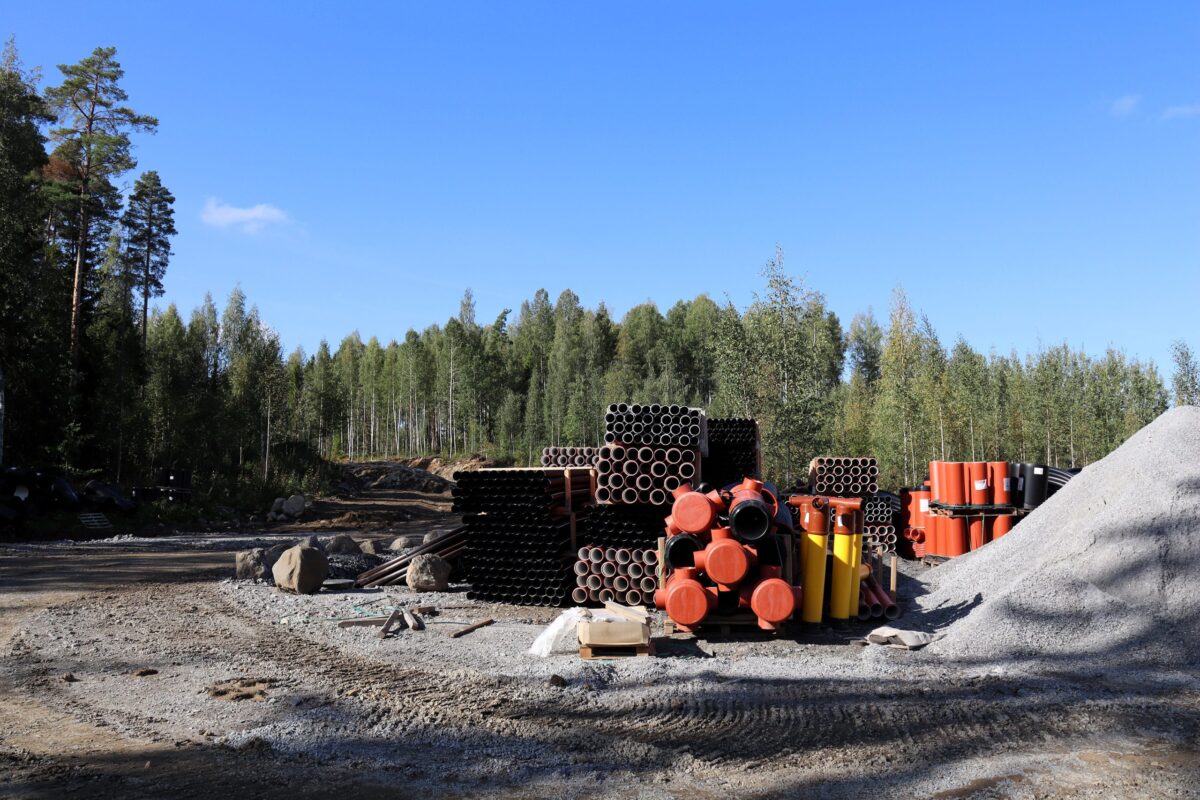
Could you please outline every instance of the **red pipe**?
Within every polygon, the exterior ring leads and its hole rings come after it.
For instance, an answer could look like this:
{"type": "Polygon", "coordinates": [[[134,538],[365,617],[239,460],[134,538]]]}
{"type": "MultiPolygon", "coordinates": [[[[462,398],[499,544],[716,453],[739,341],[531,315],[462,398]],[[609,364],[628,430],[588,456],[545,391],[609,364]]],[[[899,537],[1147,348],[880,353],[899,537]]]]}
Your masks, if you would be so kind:
{"type": "Polygon", "coordinates": [[[965,464],[969,501],[971,505],[988,505],[990,501],[989,482],[988,478],[989,466],[987,462],[968,462],[965,464]]]}
{"type": "Polygon", "coordinates": [[[963,505],[966,501],[966,494],[964,486],[964,472],[962,462],[940,462],[940,487],[941,493],[940,502],[949,505],[963,505]]]}
{"type": "Polygon", "coordinates": [[[753,612],[758,618],[758,626],[765,630],[774,630],[793,616],[796,609],[802,602],[802,588],[789,584],[780,577],[781,568],[777,566],[763,566],[760,572],[763,577],[753,589],[749,590],[749,604],[753,612]]]}
{"type": "Polygon", "coordinates": [[[967,552],[967,530],[966,519],[962,517],[942,517],[941,539],[942,551],[938,554],[949,557],[961,556],[967,552]]]}
{"type": "Polygon", "coordinates": [[[992,533],[992,539],[995,540],[1001,538],[1012,530],[1013,520],[1013,515],[1001,515],[994,518],[992,533]]]}
{"type": "Polygon", "coordinates": [[[941,497],[940,472],[940,466],[941,462],[937,461],[929,461],[929,483],[932,499],[940,501],[941,497]]]}
{"type": "Polygon", "coordinates": [[[750,569],[756,562],[756,554],[752,548],[746,546],[735,540],[729,528],[716,528],[711,531],[712,539],[704,549],[696,552],[693,557],[695,568],[703,573],[714,582],[723,587],[735,587],[745,579],[750,569]]]}
{"type": "Polygon", "coordinates": [[[979,549],[986,543],[985,534],[985,525],[983,517],[972,517],[968,519],[969,529],[969,549],[972,551],[979,549]]]}
{"type": "Polygon", "coordinates": [[[716,589],[703,587],[697,579],[698,573],[695,568],[682,568],[674,571],[663,588],[655,592],[654,601],[657,608],[665,610],[670,618],[682,627],[691,628],[699,624],[717,608],[716,589]]]}
{"type": "Polygon", "coordinates": [[[996,505],[1011,505],[1009,470],[1009,462],[988,462],[988,469],[989,481],[992,492],[991,502],[996,505]]]}

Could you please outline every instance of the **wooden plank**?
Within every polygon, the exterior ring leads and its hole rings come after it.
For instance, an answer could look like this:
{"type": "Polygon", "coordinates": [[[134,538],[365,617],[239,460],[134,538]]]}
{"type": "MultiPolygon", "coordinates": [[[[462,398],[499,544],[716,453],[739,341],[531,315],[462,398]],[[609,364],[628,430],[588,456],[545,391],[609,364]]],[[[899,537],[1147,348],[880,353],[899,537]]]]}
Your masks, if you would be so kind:
{"type": "Polygon", "coordinates": [[[494,623],[494,619],[490,618],[486,618],[449,633],[450,638],[458,638],[476,630],[490,625],[494,623]]]}
{"type": "Polygon", "coordinates": [[[585,660],[611,659],[616,658],[653,656],[656,652],[652,642],[644,645],[628,646],[580,646],[579,651],[580,657],[585,660]]]}
{"type": "Polygon", "coordinates": [[[614,601],[607,601],[604,605],[606,609],[633,622],[646,624],[650,617],[649,612],[644,609],[637,609],[617,603],[614,601]]]}
{"type": "Polygon", "coordinates": [[[402,612],[405,622],[411,630],[424,630],[425,626],[423,621],[411,611],[407,609],[403,609],[402,612]]]}
{"type": "Polygon", "coordinates": [[[897,596],[898,572],[898,560],[897,555],[893,553],[890,560],[890,579],[889,594],[894,603],[897,596]]]}
{"type": "Polygon", "coordinates": [[[338,628],[345,628],[363,626],[382,626],[390,618],[386,616],[378,616],[376,617],[364,617],[340,620],[338,623],[338,628]]]}
{"type": "Polygon", "coordinates": [[[379,638],[384,639],[388,634],[392,625],[399,619],[401,618],[401,614],[399,610],[393,610],[384,623],[379,632],[379,638]]]}

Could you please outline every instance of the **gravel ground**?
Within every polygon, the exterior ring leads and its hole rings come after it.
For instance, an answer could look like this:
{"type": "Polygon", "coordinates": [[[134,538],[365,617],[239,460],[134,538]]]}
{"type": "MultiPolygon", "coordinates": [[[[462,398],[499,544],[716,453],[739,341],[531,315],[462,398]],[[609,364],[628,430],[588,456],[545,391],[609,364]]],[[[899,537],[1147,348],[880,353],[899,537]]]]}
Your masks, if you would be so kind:
{"type": "MultiPolygon", "coordinates": [[[[252,544],[241,536],[195,536],[0,547],[0,588],[21,614],[0,613],[6,637],[0,661],[0,797],[96,796],[197,798],[361,796],[638,797],[1197,797],[1200,784],[1200,663],[1189,591],[1200,575],[1200,410],[1171,411],[1101,463],[1091,466],[1003,540],[937,569],[903,565],[900,625],[945,631],[947,637],[916,653],[860,644],[869,626],[780,637],[657,637],[658,657],[586,662],[569,652],[538,659],[527,648],[559,611],[469,602],[462,587],[441,594],[414,594],[400,587],[294,597],[264,584],[180,573],[181,554],[199,553],[210,566],[252,544]],[[79,575],[91,563],[110,565],[123,553],[159,558],[174,571],[133,584],[71,586],[41,603],[19,568],[58,559],[79,575]],[[375,628],[337,628],[338,619],[421,605],[434,607],[427,629],[380,639],[375,628]],[[448,631],[485,616],[496,623],[454,640],[448,631]],[[90,743],[87,758],[73,756],[69,744],[82,736],[90,743]]],[[[294,535],[262,536],[258,546],[294,539],[294,535]]]]}
{"type": "MultiPolygon", "coordinates": [[[[530,656],[527,647],[557,612],[466,601],[463,591],[417,595],[402,589],[293,596],[263,584],[225,580],[138,586],[83,597],[26,617],[0,662],[15,687],[122,737],[233,760],[253,757],[256,768],[239,788],[270,797],[280,774],[347,778],[445,795],[706,797],[719,795],[843,797],[868,792],[881,796],[1084,796],[1101,786],[1151,787],[1158,796],[1188,796],[1195,771],[1179,753],[1195,753],[1198,699],[1195,678],[1158,688],[1117,682],[1100,673],[1059,675],[999,670],[973,675],[930,651],[903,652],[852,643],[865,629],[795,638],[700,640],[688,637],[659,638],[659,657],[586,662],[574,655],[530,656]],[[418,604],[435,606],[426,632],[405,631],[382,641],[374,628],[337,628],[335,620],[418,604]],[[447,632],[484,616],[497,622],[457,640],[447,632]],[[549,684],[552,674],[566,679],[562,689],[549,684]]],[[[923,591],[922,568],[909,566],[906,594],[923,591]]],[[[174,787],[175,796],[215,797],[219,790],[174,787]]]]}

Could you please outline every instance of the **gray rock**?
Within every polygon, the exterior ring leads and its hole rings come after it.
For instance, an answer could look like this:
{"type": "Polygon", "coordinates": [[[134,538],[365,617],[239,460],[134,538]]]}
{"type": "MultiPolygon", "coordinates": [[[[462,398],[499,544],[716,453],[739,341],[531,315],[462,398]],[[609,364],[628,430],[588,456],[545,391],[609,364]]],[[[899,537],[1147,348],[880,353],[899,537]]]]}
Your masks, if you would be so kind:
{"type": "Polygon", "coordinates": [[[306,501],[304,495],[297,494],[286,499],[282,506],[282,513],[291,518],[296,518],[302,515],[306,507],[306,501]]]}
{"type": "Polygon", "coordinates": [[[448,587],[448,581],[452,566],[443,557],[425,554],[414,557],[410,563],[407,572],[407,585],[415,591],[445,591],[448,587]]]}
{"type": "Polygon", "coordinates": [[[422,544],[428,544],[436,541],[444,536],[447,533],[443,531],[436,531],[425,534],[422,540],[422,544]]]}
{"type": "Polygon", "coordinates": [[[274,565],[283,553],[295,545],[285,543],[281,543],[273,546],[265,550],[263,556],[263,561],[264,575],[272,571],[274,565]]]}
{"type": "Polygon", "coordinates": [[[385,550],[381,543],[377,540],[370,539],[360,543],[360,550],[363,554],[372,555],[380,555],[384,554],[385,550]]]}
{"type": "Polygon", "coordinates": [[[277,497],[274,501],[270,510],[273,513],[277,515],[283,512],[283,509],[286,499],[282,497],[277,497]]]}
{"type": "Polygon", "coordinates": [[[277,588],[300,594],[312,594],[319,591],[328,574],[328,562],[324,553],[314,548],[303,546],[295,546],[285,551],[275,563],[272,569],[272,574],[277,588]]]}
{"type": "Polygon", "coordinates": [[[266,522],[274,522],[276,521],[281,517],[273,511],[266,514],[266,522]]]}
{"type": "Polygon", "coordinates": [[[255,548],[237,552],[235,556],[235,579],[254,580],[265,578],[268,569],[265,565],[265,548],[255,548]]]}
{"type": "Polygon", "coordinates": [[[324,543],[323,543],[314,535],[297,542],[297,545],[309,547],[325,552],[326,548],[324,543]]]}
{"type": "Polygon", "coordinates": [[[394,539],[387,549],[393,552],[400,552],[409,549],[414,546],[414,537],[401,536],[394,539]]]}
{"type": "Polygon", "coordinates": [[[357,555],[363,552],[359,544],[349,534],[338,534],[328,541],[325,547],[325,553],[333,555],[357,555]]]}

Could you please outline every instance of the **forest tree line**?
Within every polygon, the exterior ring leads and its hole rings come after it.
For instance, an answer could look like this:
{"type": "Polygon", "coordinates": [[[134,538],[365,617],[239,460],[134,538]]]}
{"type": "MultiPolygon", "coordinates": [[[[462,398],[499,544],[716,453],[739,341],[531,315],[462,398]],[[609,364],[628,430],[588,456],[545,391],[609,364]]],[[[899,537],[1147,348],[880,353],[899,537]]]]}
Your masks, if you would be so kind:
{"type": "Polygon", "coordinates": [[[979,353],[963,339],[945,343],[898,288],[886,320],[864,311],[844,325],[819,292],[787,273],[780,250],[764,267],[762,292],[744,309],[700,295],[662,310],[647,302],[614,319],[603,304],[589,310],[569,289],[553,299],[542,289],[518,308],[481,323],[469,289],[454,317],[387,343],[351,334],[333,346],[289,352],[238,288],[219,311],[211,296],[185,318],[174,305],[155,309],[170,262],[174,199],[155,171],[134,172],[132,135],[154,130],[157,120],[128,108],[114,49],[100,48],[78,64],[61,66],[63,83],[40,90],[38,75],[24,71],[10,42],[0,69],[0,441],[2,463],[47,464],[128,483],[149,479],[161,466],[191,467],[199,490],[218,496],[313,484],[330,460],[480,453],[503,462],[533,464],[545,444],[599,444],[605,405],[617,401],[676,403],[705,407],[712,416],[753,417],[761,422],[766,476],[789,484],[802,475],[810,458],[821,453],[870,454],[880,458],[886,487],[918,482],[932,458],[1033,460],[1070,468],[1097,460],[1174,402],[1200,401],[1197,360],[1184,342],[1174,343],[1172,388],[1155,366],[1111,349],[1096,357],[1062,344],[1033,353],[979,353]]]}

